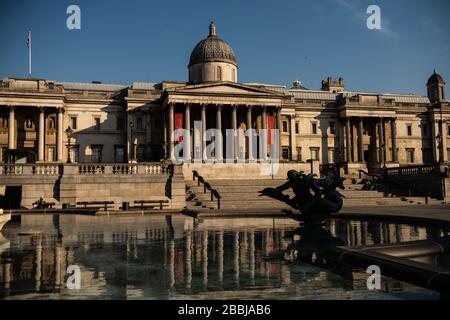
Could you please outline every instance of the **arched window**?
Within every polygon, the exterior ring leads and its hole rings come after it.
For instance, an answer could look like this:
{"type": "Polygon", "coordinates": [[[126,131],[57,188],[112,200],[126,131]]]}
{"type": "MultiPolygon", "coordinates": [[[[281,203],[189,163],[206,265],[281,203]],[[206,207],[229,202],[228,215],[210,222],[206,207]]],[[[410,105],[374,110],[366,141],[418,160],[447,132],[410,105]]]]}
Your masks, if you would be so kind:
{"type": "Polygon", "coordinates": [[[221,81],[222,79],[222,69],[219,65],[217,68],[217,80],[221,81]]]}
{"type": "Polygon", "coordinates": [[[232,69],[232,81],[235,82],[236,82],[236,70],[234,69],[232,69]]]}

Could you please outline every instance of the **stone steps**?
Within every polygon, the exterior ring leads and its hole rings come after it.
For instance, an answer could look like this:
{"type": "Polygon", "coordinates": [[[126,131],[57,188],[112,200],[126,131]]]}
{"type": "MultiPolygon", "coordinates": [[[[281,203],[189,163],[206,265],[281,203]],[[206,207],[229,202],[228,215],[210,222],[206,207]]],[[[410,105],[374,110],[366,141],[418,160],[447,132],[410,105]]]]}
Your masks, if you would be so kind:
{"type": "MultiPolygon", "coordinates": [[[[276,187],[282,185],[287,180],[277,179],[273,180],[269,179],[258,179],[254,180],[211,180],[207,182],[221,194],[221,209],[265,209],[269,208],[274,209],[280,209],[287,208],[286,204],[267,197],[260,197],[259,191],[269,187],[276,187]]],[[[358,179],[348,179],[344,181],[345,190],[338,191],[345,196],[344,203],[344,207],[361,206],[374,205],[388,205],[392,206],[399,205],[416,205],[425,204],[425,197],[413,197],[395,196],[393,191],[386,193],[375,190],[365,190],[364,180],[358,179]]],[[[211,196],[208,190],[205,194],[203,186],[198,186],[197,181],[186,181],[188,191],[191,198],[188,208],[217,209],[217,199],[211,200],[211,196]]],[[[428,204],[439,204],[443,201],[429,199],[428,204]]],[[[292,197],[292,191],[284,192],[292,197]]]]}

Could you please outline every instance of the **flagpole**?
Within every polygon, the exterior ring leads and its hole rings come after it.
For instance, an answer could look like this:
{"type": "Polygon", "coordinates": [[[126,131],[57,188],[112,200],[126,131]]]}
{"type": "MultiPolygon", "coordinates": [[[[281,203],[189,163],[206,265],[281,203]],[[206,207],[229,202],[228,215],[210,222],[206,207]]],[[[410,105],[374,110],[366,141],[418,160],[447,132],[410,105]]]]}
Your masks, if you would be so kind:
{"type": "Polygon", "coordinates": [[[28,44],[29,52],[29,78],[31,78],[32,72],[32,64],[31,47],[32,46],[31,39],[31,32],[30,30],[28,35],[29,39],[29,46],[28,44]]]}

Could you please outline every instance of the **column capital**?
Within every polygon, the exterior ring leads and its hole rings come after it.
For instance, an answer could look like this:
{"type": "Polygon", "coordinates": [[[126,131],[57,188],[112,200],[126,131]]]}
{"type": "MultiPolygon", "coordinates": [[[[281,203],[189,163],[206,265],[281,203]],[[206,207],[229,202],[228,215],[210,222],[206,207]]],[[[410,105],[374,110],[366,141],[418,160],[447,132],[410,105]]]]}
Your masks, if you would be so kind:
{"type": "Polygon", "coordinates": [[[15,111],[16,106],[14,105],[7,105],[7,106],[10,110],[11,111],[15,111]]]}
{"type": "Polygon", "coordinates": [[[38,107],[40,113],[44,113],[46,108],[47,107],[38,107]]]}
{"type": "Polygon", "coordinates": [[[64,113],[65,111],[64,107],[57,107],[58,113],[64,113]]]}

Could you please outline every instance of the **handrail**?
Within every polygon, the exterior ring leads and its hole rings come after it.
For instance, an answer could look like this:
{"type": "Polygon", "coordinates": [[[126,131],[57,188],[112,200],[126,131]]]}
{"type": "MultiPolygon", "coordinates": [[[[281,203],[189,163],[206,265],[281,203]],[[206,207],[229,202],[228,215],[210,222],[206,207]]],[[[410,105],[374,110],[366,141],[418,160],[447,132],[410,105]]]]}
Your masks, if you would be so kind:
{"type": "Polygon", "coordinates": [[[203,185],[204,193],[207,193],[207,189],[211,194],[211,201],[215,201],[214,200],[215,197],[217,200],[217,208],[219,209],[221,208],[221,204],[220,202],[221,196],[219,192],[215,189],[213,189],[211,185],[207,182],[205,180],[202,176],[200,176],[198,172],[194,170],[193,173],[193,180],[194,182],[197,177],[198,185],[199,187],[202,183],[203,185]]]}

